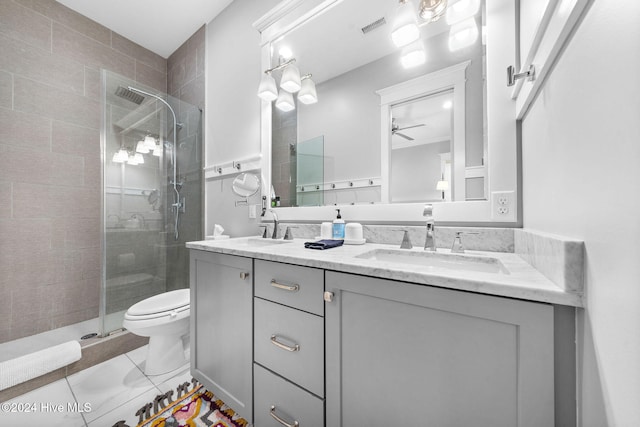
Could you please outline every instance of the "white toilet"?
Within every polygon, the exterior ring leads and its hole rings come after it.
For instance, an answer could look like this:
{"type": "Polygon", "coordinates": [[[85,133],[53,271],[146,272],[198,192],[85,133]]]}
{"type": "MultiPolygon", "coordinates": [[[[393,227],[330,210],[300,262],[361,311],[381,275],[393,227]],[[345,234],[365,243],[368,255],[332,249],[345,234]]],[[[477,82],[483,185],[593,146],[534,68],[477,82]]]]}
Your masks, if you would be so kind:
{"type": "Polygon", "coordinates": [[[130,307],[124,316],[123,327],[137,335],[150,337],[147,356],[144,370],[146,375],[159,375],[175,370],[187,362],[185,355],[183,343],[183,337],[189,333],[190,299],[190,289],[181,289],[156,295],[139,302],[130,307]]]}

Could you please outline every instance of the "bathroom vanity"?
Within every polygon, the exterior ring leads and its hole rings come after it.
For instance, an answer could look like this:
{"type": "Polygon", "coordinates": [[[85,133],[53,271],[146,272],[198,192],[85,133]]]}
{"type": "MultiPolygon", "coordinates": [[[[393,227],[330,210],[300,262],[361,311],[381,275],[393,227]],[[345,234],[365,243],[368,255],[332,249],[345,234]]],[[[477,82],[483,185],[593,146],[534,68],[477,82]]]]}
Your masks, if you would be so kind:
{"type": "Polygon", "coordinates": [[[446,252],[426,253],[421,249],[399,250],[396,246],[377,244],[341,247],[323,251],[304,249],[304,238],[288,241],[252,238],[187,243],[191,250],[192,374],[214,393],[255,426],[308,426],[407,425],[532,427],[575,424],[575,373],[574,324],[575,307],[582,306],[579,293],[561,289],[514,253],[470,252],[460,255],[446,252]]]}

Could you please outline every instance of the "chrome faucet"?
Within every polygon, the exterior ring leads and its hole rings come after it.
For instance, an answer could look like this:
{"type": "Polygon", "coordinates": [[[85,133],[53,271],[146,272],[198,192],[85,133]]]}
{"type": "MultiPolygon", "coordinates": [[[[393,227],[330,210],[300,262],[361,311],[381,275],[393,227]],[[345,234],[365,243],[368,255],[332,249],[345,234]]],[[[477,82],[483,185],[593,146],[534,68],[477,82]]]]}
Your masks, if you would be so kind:
{"type": "Polygon", "coordinates": [[[273,209],[269,209],[273,217],[273,221],[274,227],[271,239],[277,239],[278,225],[279,223],[278,218],[276,213],[273,209]]]}
{"type": "Polygon", "coordinates": [[[425,239],[424,250],[436,252],[435,234],[435,221],[433,217],[433,205],[429,204],[424,205],[423,216],[426,217],[426,235],[425,239]]]}

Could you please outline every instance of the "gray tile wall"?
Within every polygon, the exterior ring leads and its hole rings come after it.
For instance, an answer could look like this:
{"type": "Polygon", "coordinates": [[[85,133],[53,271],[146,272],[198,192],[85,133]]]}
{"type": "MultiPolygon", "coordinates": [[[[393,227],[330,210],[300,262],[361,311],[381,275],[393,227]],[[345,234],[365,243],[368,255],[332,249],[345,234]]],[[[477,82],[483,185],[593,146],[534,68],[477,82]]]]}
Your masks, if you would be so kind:
{"type": "MultiPolygon", "coordinates": [[[[0,0],[0,343],[96,317],[99,303],[101,258],[100,239],[101,156],[100,149],[100,69],[105,68],[162,91],[167,91],[167,64],[166,60],[52,0],[0,0]]],[[[196,59],[188,63],[185,55],[174,68],[174,79],[183,95],[199,93],[197,76],[200,65],[196,59]]]]}

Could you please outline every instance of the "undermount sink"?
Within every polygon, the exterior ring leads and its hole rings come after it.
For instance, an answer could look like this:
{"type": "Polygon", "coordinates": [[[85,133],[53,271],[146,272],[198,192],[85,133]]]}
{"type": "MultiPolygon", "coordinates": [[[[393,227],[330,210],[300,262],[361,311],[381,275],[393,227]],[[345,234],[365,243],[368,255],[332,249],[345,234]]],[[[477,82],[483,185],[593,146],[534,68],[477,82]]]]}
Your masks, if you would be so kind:
{"type": "Polygon", "coordinates": [[[432,252],[417,251],[397,249],[375,249],[356,256],[356,258],[409,265],[425,268],[436,271],[439,270],[475,272],[499,274],[509,274],[509,272],[498,259],[486,256],[482,256],[432,252]]]}
{"type": "Polygon", "coordinates": [[[287,244],[293,242],[293,240],[274,239],[255,237],[250,238],[246,239],[241,243],[248,246],[255,247],[272,246],[270,245],[287,244]]]}

